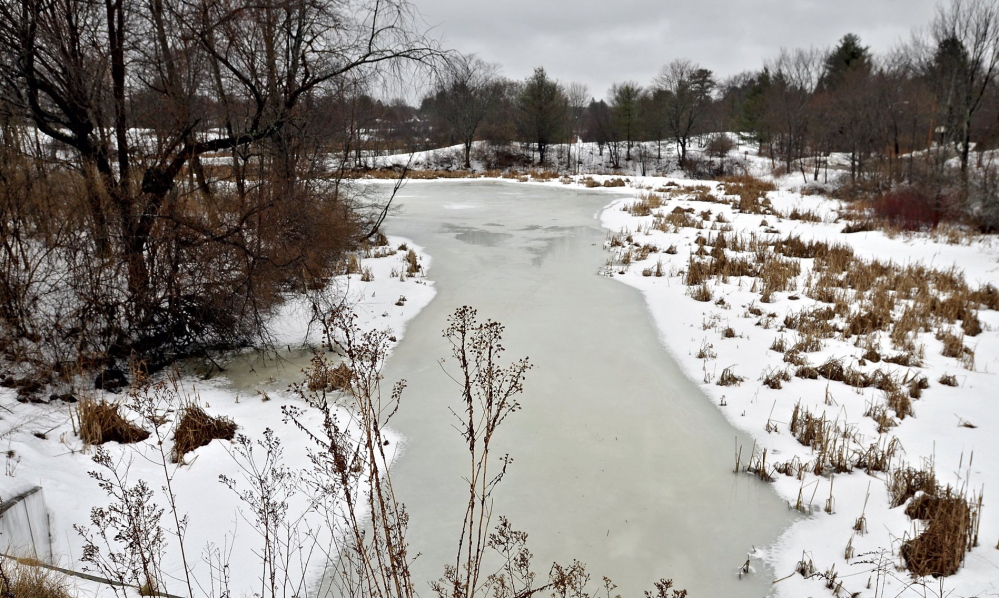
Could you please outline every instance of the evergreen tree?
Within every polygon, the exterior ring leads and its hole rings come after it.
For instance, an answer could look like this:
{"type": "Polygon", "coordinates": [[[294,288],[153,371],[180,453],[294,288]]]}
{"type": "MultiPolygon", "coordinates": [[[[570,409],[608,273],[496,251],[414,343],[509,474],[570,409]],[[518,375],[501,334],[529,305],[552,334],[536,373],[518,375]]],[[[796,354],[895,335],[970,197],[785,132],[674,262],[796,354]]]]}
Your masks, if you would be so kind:
{"type": "Polygon", "coordinates": [[[819,89],[832,90],[841,84],[846,76],[851,73],[870,74],[872,58],[869,49],[861,44],[860,38],[856,34],[849,33],[844,36],[836,47],[825,57],[823,72],[819,85],[819,89]]]}
{"type": "Polygon", "coordinates": [[[544,164],[547,148],[556,139],[560,127],[564,122],[564,116],[567,106],[565,95],[559,83],[549,78],[542,67],[538,67],[525,83],[518,99],[519,125],[521,132],[528,141],[536,144],[539,155],[539,164],[544,164]]]}

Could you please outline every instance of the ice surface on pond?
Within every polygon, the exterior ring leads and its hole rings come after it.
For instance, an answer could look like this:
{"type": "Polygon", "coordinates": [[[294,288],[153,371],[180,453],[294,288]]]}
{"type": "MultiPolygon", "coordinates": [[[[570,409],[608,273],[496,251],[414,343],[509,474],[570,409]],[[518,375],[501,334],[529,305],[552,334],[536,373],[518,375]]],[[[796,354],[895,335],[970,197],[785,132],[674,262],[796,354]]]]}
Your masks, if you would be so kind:
{"type": "Polygon", "coordinates": [[[733,476],[735,442],[751,446],[681,371],[662,346],[639,292],[598,274],[608,257],[601,247],[606,233],[592,215],[609,202],[607,193],[512,183],[466,182],[409,183],[397,199],[401,212],[387,222],[387,232],[411,238],[435,258],[429,276],[439,295],[413,321],[385,371],[387,381],[408,380],[401,411],[392,424],[406,439],[393,473],[394,490],[410,511],[410,553],[421,553],[414,566],[418,589],[439,578],[453,560],[468,491],[463,489],[468,459],[448,407],[458,409],[460,391],[435,361],[451,354],[442,333],[448,315],[463,304],[477,308],[480,320],[495,319],[507,326],[504,342],[510,360],[528,355],[536,367],[528,374],[522,409],[503,424],[494,442],[496,454],[509,453],[515,460],[496,493],[494,524],[504,514],[516,528],[528,532],[536,572],[544,577],[552,561],[568,564],[575,558],[586,563],[596,585],[602,575],[613,578],[623,598],[640,598],[661,577],[670,577],[697,596],[765,596],[773,579],[766,569],[741,580],[737,574],[753,547],[769,545],[790,521],[786,505],[764,484],[747,476],[733,476]]]}

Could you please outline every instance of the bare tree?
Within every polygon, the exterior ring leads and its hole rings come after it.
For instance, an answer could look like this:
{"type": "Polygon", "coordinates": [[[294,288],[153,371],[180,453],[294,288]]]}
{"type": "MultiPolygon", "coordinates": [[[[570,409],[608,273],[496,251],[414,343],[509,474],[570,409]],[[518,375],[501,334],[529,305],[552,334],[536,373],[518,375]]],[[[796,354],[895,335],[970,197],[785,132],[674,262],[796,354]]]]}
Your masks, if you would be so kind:
{"type": "Polygon", "coordinates": [[[565,93],[567,101],[566,120],[566,129],[570,146],[568,157],[570,170],[577,170],[582,156],[576,156],[576,165],[571,164],[573,160],[571,146],[575,145],[582,132],[583,122],[583,115],[586,109],[587,103],[590,98],[588,87],[583,83],[572,82],[566,86],[565,93]]]}
{"type": "Polygon", "coordinates": [[[666,127],[679,148],[679,158],[681,166],[685,164],[689,142],[701,118],[711,103],[711,95],[715,85],[712,73],[689,60],[677,59],[664,66],[655,81],[655,86],[665,94],[665,119],[666,127]]]}
{"type": "Polygon", "coordinates": [[[790,50],[782,49],[777,59],[767,67],[771,74],[766,93],[766,115],[767,127],[771,133],[771,156],[780,158],[789,173],[793,168],[794,162],[804,157],[807,147],[812,115],[810,103],[821,73],[824,52],[813,48],[806,50],[790,50]]]}
{"type": "MultiPolygon", "coordinates": [[[[403,0],[364,0],[360,5],[304,0],[200,0],[84,0],[69,2],[26,0],[0,2],[0,97],[19,122],[31,124],[80,182],[84,210],[71,216],[85,222],[80,262],[90,267],[102,264],[102,283],[120,291],[103,304],[89,306],[89,327],[106,329],[106,353],[120,357],[135,351],[143,354],[168,344],[180,350],[207,341],[243,342],[261,329],[260,283],[282,284],[310,266],[285,249],[321,245],[309,223],[323,220],[294,214],[293,207],[345,215],[351,211],[348,195],[301,182],[298,170],[304,106],[342,81],[367,79],[401,61],[433,62],[443,54],[434,42],[417,32],[412,7],[403,0]],[[202,158],[226,159],[238,192],[214,187],[202,158]],[[272,228],[284,226],[282,242],[271,245],[261,226],[265,222],[272,228]],[[225,307],[208,303],[225,294],[225,307]]],[[[329,264],[336,250],[318,259],[329,264]]]]}
{"type": "Polygon", "coordinates": [[[436,111],[449,125],[454,134],[464,145],[464,168],[471,168],[470,157],[472,143],[480,126],[496,105],[502,90],[497,76],[498,66],[486,63],[474,56],[464,57],[460,56],[444,67],[442,78],[434,97],[433,105],[436,111]]]}
{"type": "Polygon", "coordinates": [[[953,123],[951,135],[959,149],[962,173],[967,174],[972,135],[972,125],[975,115],[982,107],[990,87],[994,86],[999,72],[999,5],[990,0],[951,0],[949,6],[938,6],[938,13],[931,27],[931,35],[934,43],[928,69],[935,82],[936,100],[940,110],[953,123]]]}

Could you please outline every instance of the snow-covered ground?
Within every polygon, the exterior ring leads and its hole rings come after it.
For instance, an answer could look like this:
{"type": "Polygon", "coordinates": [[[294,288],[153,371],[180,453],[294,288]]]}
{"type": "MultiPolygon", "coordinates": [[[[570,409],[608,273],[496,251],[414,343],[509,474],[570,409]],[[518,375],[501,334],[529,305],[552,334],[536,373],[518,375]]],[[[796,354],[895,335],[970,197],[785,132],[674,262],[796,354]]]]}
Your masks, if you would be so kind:
{"type": "MultiPolygon", "coordinates": [[[[731,422],[756,440],[755,446],[742,447],[741,468],[766,453],[768,471],[777,463],[814,463],[816,451],[799,443],[788,428],[796,406],[850,433],[849,452],[899,439],[892,466],[933,464],[939,483],[984,493],[979,542],[956,575],[941,579],[913,579],[902,567],[899,547],[923,529],[904,514],[905,506],[890,508],[885,472],[854,467],[852,472],[773,476],[775,491],[805,514],[775,545],[756,550],[776,571],[775,594],[788,597],[832,595],[889,596],[999,596],[999,510],[991,506],[999,480],[999,435],[995,434],[994,375],[999,369],[999,313],[982,308],[976,313],[984,331],[963,341],[974,353],[973,363],[941,355],[941,343],[929,331],[917,335],[923,358],[919,367],[861,361],[865,349],[842,337],[826,338],[804,358],[815,367],[833,358],[861,372],[880,369],[900,379],[924,376],[930,385],[912,403],[913,414],[882,434],[868,412],[884,400],[883,392],[872,387],[858,389],[841,382],[792,376],[778,390],[764,385],[766,375],[790,368],[783,353],[769,349],[781,338],[791,344],[801,340],[784,318],[823,305],[803,292],[812,274],[813,260],[802,259],[791,289],[774,292],[767,304],[748,276],[708,281],[711,301],[695,301],[683,279],[691,256],[704,243],[707,251],[719,232],[744,238],[817,240],[849,245],[857,257],[942,270],[957,268],[972,289],[988,284],[999,287],[999,245],[990,237],[869,232],[843,234],[839,201],[799,193],[800,177],[786,176],[768,195],[770,214],[746,214],[734,210],[722,184],[665,177],[640,177],[633,166],[618,175],[577,176],[525,184],[626,185],[634,190],[634,198],[613,199],[600,217],[609,232],[607,274],[642,291],[665,346],[731,422]],[[650,227],[655,215],[639,216],[624,210],[647,191],[668,188],[660,214],[687,209],[702,224],[663,231],[650,227]],[[739,385],[721,386],[717,383],[726,369],[744,379],[739,385]],[[787,218],[796,209],[819,217],[819,222],[787,218]],[[945,375],[955,377],[955,387],[937,382],[945,375]],[[643,258],[638,246],[655,246],[643,258]],[[626,265],[619,260],[625,250],[631,258],[626,265]]],[[[40,483],[53,514],[55,552],[79,559],[81,542],[70,530],[72,524],[85,523],[91,506],[103,503],[104,495],[85,473],[94,467],[71,431],[67,408],[59,412],[16,403],[10,390],[0,391],[7,456],[7,475],[0,482],[3,497],[40,483]]],[[[181,510],[192,516],[187,539],[199,576],[208,573],[200,553],[208,540],[233,551],[231,577],[242,595],[260,584],[252,552],[258,537],[236,512],[236,497],[216,479],[233,465],[225,445],[217,442],[198,450],[175,475],[181,510]]],[[[433,287],[419,277],[402,281],[390,273],[402,267],[402,255],[363,261],[375,277],[368,283],[355,274],[341,281],[358,300],[355,309],[364,327],[391,327],[400,340],[406,322],[434,297],[433,287]]],[[[265,428],[288,429],[280,420],[280,405],[291,398],[283,392],[244,396],[225,385],[186,379],[185,385],[211,414],[231,416],[248,436],[259,437],[265,428]]],[[[275,333],[282,344],[303,342],[308,306],[291,301],[275,321],[275,333]]],[[[282,437],[289,462],[304,458],[305,441],[290,434],[282,437]]],[[[152,467],[131,448],[115,447],[115,455],[136,457],[132,466],[137,475],[152,467]]],[[[576,146],[590,168],[603,161],[592,145],[576,146]]],[[[745,166],[759,176],[768,170],[766,163],[747,157],[745,166]]],[[[175,557],[167,564],[175,576],[180,569],[175,557]]],[[[884,354],[898,352],[882,337],[884,354]]],[[[440,160],[428,153],[413,162],[440,160]]],[[[420,254],[425,269],[431,258],[420,254]]]]}
{"type": "MultiPolygon", "coordinates": [[[[0,389],[0,430],[6,469],[0,481],[0,497],[8,498],[36,485],[41,486],[51,517],[53,553],[59,556],[56,565],[80,571],[83,542],[72,526],[88,526],[91,507],[108,505],[109,499],[87,472],[100,470],[73,430],[70,406],[18,404],[11,389],[0,389]]],[[[233,597],[261,592],[261,538],[247,509],[231,489],[219,481],[222,474],[235,478],[241,490],[246,488],[229,442],[215,441],[188,454],[183,465],[168,464],[180,515],[189,517],[184,545],[196,592],[206,595],[220,595],[217,566],[219,556],[227,562],[230,587],[233,597]]],[[[332,282],[344,291],[362,329],[389,329],[395,342],[401,341],[408,321],[432,300],[436,290],[422,275],[402,276],[408,265],[402,244],[415,251],[425,273],[432,259],[406,239],[390,237],[386,256],[361,259],[361,270],[370,269],[371,281],[361,281],[361,274],[341,275],[332,282]]],[[[282,405],[302,403],[288,390],[279,387],[260,392],[234,389],[224,377],[204,381],[190,376],[180,378],[181,395],[199,403],[209,415],[230,417],[239,427],[238,432],[254,440],[263,438],[265,429],[273,429],[283,446],[285,464],[296,468],[308,464],[308,439],[291,424],[283,422],[282,405]]],[[[151,439],[134,445],[105,444],[120,472],[127,470],[129,485],[145,478],[156,493],[154,500],[160,507],[168,506],[162,488],[164,476],[159,449],[151,439]]],[[[307,329],[312,309],[302,300],[291,300],[273,320],[273,334],[280,346],[301,347],[307,341],[317,344],[321,337],[317,328],[307,329]]],[[[163,566],[168,592],[184,595],[183,569],[174,537],[168,535],[163,566]]],[[[309,584],[315,582],[326,562],[317,551],[309,563],[292,563],[292,579],[298,571],[309,584]]],[[[291,521],[307,510],[307,500],[301,493],[288,499],[288,513],[291,521]]],[[[73,579],[85,594],[111,592],[104,586],[73,579]]],[[[319,428],[319,414],[312,413],[307,422],[319,428]]],[[[389,431],[391,456],[399,440],[389,431]]],[[[298,524],[299,531],[316,522],[305,519],[298,524]]],[[[169,512],[163,519],[164,528],[171,529],[169,512]]],[[[171,438],[164,448],[169,456],[171,438]]],[[[125,397],[109,395],[109,399],[119,400],[125,397]]]]}
{"type": "MultiPolygon", "coordinates": [[[[786,181],[767,194],[774,215],[738,213],[731,205],[712,201],[725,195],[725,187],[714,182],[632,177],[628,183],[636,189],[636,199],[617,199],[602,214],[602,222],[615,237],[607,243],[616,258],[606,273],[642,291],[665,346],[734,425],[755,438],[755,457],[759,460],[765,448],[768,472],[775,463],[816,461],[816,451],[798,442],[788,428],[796,405],[849,432],[848,452],[863,451],[873,443],[883,447],[896,437],[902,446],[893,459],[895,468],[907,463],[917,469],[932,461],[938,482],[974,494],[984,489],[979,541],[956,576],[915,579],[902,567],[899,546],[922,531],[922,524],[905,516],[905,505],[890,508],[886,473],[855,467],[851,473],[806,472],[801,476],[773,473],[775,490],[792,505],[807,514],[774,545],[758,551],[774,568],[778,596],[829,595],[842,583],[837,595],[884,596],[999,596],[999,510],[993,506],[999,481],[999,438],[994,431],[997,409],[994,377],[999,370],[999,313],[982,308],[977,314],[984,331],[963,341],[974,352],[973,365],[941,354],[942,343],[926,331],[913,340],[923,355],[921,367],[865,362],[857,336],[834,335],[803,356],[815,367],[833,358],[862,372],[880,369],[903,380],[924,376],[930,385],[912,403],[913,413],[882,435],[866,412],[884,400],[884,392],[873,387],[859,388],[823,378],[803,380],[771,345],[783,337],[789,347],[800,339],[797,332],[785,327],[785,317],[827,305],[805,295],[814,259],[799,259],[802,270],[789,290],[775,293],[767,304],[750,277],[730,276],[726,283],[713,279],[706,284],[712,298],[705,302],[694,300],[684,278],[691,257],[705,241],[707,251],[721,230],[729,238],[785,239],[789,236],[849,245],[859,258],[961,272],[972,290],[989,283],[999,287],[999,248],[992,237],[923,234],[842,233],[844,222],[835,222],[841,204],[820,196],[802,196],[786,181]],[[688,209],[699,225],[664,232],[651,227],[654,216],[637,216],[625,210],[646,190],[673,187],[658,214],[688,209]],[[777,390],[763,384],[767,375],[782,371],[792,372],[777,390]],[[717,384],[725,369],[745,379],[740,384],[724,386],[717,384]],[[786,218],[795,209],[822,217],[821,223],[786,218]],[[654,245],[659,249],[638,261],[640,245],[654,245]],[[938,382],[943,375],[955,376],[956,388],[938,382]],[[628,265],[619,261],[626,252],[633,258],[628,265]],[[802,568],[815,574],[809,579],[797,571],[802,568]],[[710,201],[695,201],[708,192],[710,201]],[[662,252],[673,245],[675,253],[662,252]]],[[[754,447],[742,447],[742,468],[746,466],[754,447]]],[[[891,353],[891,343],[882,332],[882,353],[891,353]]]]}

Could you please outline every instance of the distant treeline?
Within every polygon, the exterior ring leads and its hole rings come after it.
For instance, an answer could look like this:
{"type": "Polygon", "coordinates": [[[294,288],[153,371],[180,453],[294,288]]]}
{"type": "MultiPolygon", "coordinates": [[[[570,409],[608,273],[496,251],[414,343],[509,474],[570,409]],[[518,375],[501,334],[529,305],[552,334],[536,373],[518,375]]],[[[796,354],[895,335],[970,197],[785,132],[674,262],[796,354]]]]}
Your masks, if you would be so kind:
{"type": "MultiPolygon", "coordinates": [[[[825,179],[830,154],[844,154],[848,160],[850,183],[869,182],[885,188],[898,183],[925,184],[935,168],[938,176],[949,160],[965,174],[971,166],[981,166],[982,152],[999,146],[999,6],[986,0],[956,0],[941,7],[926,33],[917,34],[885,55],[876,57],[856,34],[845,34],[832,49],[785,49],[757,70],[722,79],[690,59],[671,60],[648,84],[626,81],[613,85],[602,100],[581,84],[557,82],[541,67],[524,81],[513,81],[497,75],[498,67],[473,58],[455,61],[441,75],[438,85],[415,108],[400,101],[387,104],[362,96],[357,99],[360,128],[368,133],[364,143],[373,150],[427,149],[484,139],[500,146],[515,141],[530,144],[539,162],[546,162],[548,145],[581,139],[607,147],[612,165],[631,160],[636,141],[655,141],[657,158],[669,141],[681,166],[688,166],[691,138],[723,132],[739,133],[786,172],[800,171],[806,179],[825,179]]],[[[721,153],[727,151],[727,142],[718,139],[712,148],[721,153]]]]}

